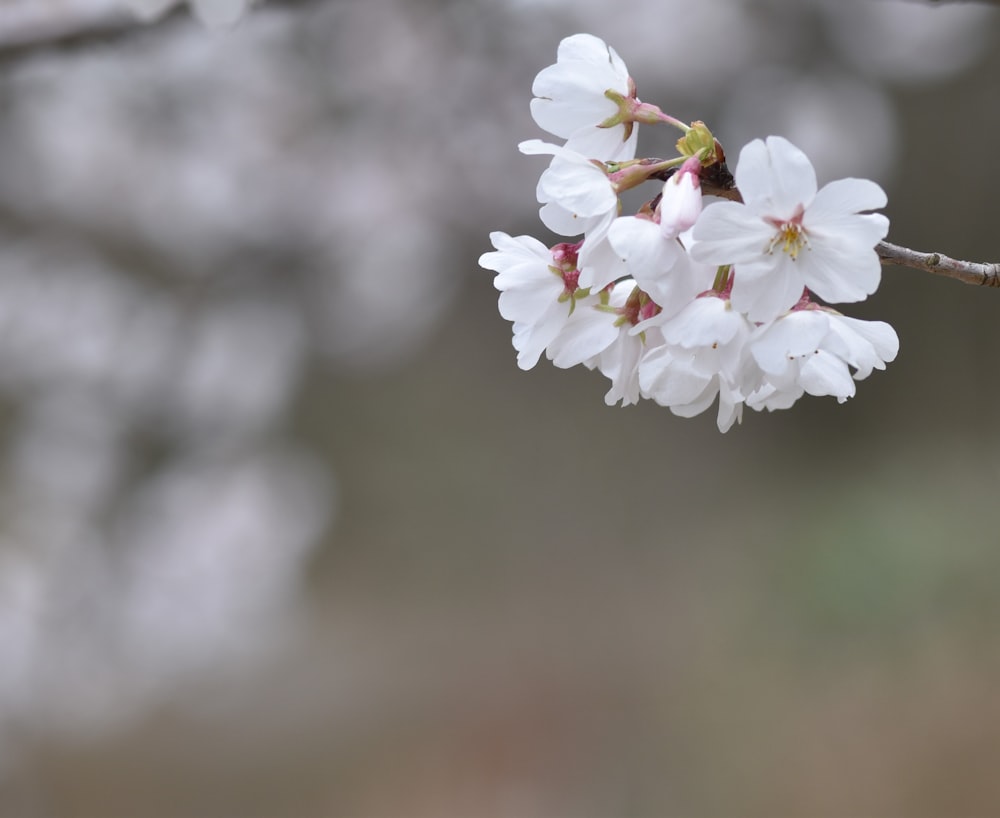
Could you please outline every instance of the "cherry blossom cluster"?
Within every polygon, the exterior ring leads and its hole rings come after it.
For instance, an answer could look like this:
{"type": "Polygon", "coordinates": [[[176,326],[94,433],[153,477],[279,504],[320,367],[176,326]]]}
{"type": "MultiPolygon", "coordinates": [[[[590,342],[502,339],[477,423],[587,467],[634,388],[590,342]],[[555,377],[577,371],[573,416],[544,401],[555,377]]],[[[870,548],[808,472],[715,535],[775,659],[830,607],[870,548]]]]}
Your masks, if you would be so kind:
{"type": "Polygon", "coordinates": [[[878,288],[882,269],[875,248],[888,232],[888,218],[872,211],[887,204],[883,190],[872,181],[849,178],[818,187],[815,169],[802,151],[780,136],[752,141],[742,149],[731,177],[721,147],[703,122],[684,123],[637,98],[635,85],[619,55],[599,38],[579,33],[560,42],[556,63],[540,71],[533,85],[532,115],[539,127],[565,141],[559,145],[531,139],[519,145],[521,152],[552,157],[536,185],[542,223],[565,240],[549,247],[534,237],[491,233],[494,251],[482,255],[479,265],[494,272],[501,316],[513,323],[513,343],[521,369],[533,368],[543,353],[557,368],[585,365],[611,379],[606,403],[631,405],[646,397],[686,418],[703,412],[718,400],[717,426],[723,432],[742,419],[743,409],[789,409],[803,394],[835,396],[842,403],[855,394],[855,383],[895,358],[899,340],[889,324],[848,318],[826,304],[862,301],[878,288]],[[676,158],[636,158],[639,125],[659,123],[680,129],[676,158]],[[657,195],[632,215],[622,215],[621,193],[649,181],[657,182],[657,195]]]}

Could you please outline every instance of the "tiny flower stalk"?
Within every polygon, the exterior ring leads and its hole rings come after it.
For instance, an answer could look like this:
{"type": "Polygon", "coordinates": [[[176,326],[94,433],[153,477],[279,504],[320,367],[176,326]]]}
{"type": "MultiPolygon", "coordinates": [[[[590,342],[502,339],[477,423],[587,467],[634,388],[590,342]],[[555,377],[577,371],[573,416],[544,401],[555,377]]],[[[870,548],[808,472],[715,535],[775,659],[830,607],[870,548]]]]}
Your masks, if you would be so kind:
{"type": "Polygon", "coordinates": [[[686,157],[680,156],[669,160],[651,159],[640,159],[623,162],[611,162],[605,164],[607,175],[616,193],[618,194],[636,187],[649,180],[657,177],[667,171],[671,171],[684,163],[686,157]]]}
{"type": "Polygon", "coordinates": [[[615,103],[618,107],[618,111],[600,123],[598,128],[610,128],[620,125],[624,125],[627,138],[631,134],[634,123],[653,124],[665,123],[679,129],[686,134],[691,130],[691,126],[663,112],[658,106],[641,102],[636,98],[634,82],[629,78],[629,92],[628,97],[612,89],[605,90],[605,97],[615,103]]]}
{"type": "Polygon", "coordinates": [[[732,269],[730,265],[723,265],[718,268],[711,290],[722,295],[727,293],[727,291],[731,290],[733,277],[731,273],[732,269]]]}

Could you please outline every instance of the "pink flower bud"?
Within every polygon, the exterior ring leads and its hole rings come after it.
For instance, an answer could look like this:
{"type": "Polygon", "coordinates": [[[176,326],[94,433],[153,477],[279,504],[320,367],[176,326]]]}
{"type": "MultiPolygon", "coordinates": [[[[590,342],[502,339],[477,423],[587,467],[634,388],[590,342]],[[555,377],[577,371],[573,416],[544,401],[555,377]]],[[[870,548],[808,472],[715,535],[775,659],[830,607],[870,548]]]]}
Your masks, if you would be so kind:
{"type": "Polygon", "coordinates": [[[674,238],[688,229],[694,224],[702,210],[702,199],[700,185],[700,162],[696,157],[690,157],[664,184],[662,196],[658,208],[661,230],[665,237],[674,238]]]}

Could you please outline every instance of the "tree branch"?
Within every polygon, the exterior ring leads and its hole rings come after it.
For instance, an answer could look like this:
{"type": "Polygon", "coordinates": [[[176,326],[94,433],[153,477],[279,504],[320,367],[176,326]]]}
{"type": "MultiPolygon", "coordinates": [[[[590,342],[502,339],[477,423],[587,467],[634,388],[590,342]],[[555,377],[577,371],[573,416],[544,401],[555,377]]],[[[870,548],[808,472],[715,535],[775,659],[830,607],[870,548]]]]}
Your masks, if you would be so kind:
{"type": "Polygon", "coordinates": [[[85,36],[102,36],[108,32],[137,27],[139,21],[122,8],[116,8],[113,4],[96,0],[67,0],[61,3],[32,0],[8,0],[0,6],[0,48],[5,52],[23,52],[38,46],[49,46],[85,36]]]}
{"type": "MultiPolygon", "coordinates": [[[[0,66],[43,51],[69,51],[105,46],[155,28],[164,29],[171,25],[194,25],[185,21],[191,14],[183,3],[171,7],[155,20],[144,22],[116,0],[0,0],[0,66]]],[[[257,0],[257,5],[270,7],[303,8],[319,5],[326,0],[266,0],[257,0]]],[[[250,10],[248,14],[261,13],[250,10]]]]}
{"type": "Polygon", "coordinates": [[[900,265],[956,279],[965,283],[990,287],[1000,287],[1000,263],[981,263],[957,260],[939,253],[926,253],[912,250],[883,241],[875,248],[883,265],[900,265]]]}

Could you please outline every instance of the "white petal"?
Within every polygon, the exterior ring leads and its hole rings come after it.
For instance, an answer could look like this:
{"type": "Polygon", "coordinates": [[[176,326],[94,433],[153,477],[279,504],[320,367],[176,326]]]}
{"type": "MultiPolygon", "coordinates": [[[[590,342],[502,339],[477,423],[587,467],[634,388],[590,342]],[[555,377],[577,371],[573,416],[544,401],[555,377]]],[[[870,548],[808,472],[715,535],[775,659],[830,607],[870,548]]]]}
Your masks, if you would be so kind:
{"type": "Polygon", "coordinates": [[[899,347],[899,339],[893,327],[887,323],[879,321],[867,321],[846,317],[839,318],[841,322],[849,326],[873,344],[876,352],[883,361],[890,362],[894,360],[898,353],[899,347]]]}
{"type": "Polygon", "coordinates": [[[628,73],[624,63],[616,52],[601,39],[591,34],[581,33],[564,38],[560,43],[557,50],[557,62],[578,61],[600,66],[608,65],[617,77],[627,79],[628,73]]]}
{"type": "Polygon", "coordinates": [[[562,290],[564,285],[561,276],[552,272],[552,269],[543,262],[534,260],[522,262],[506,268],[494,277],[494,284],[497,289],[503,291],[509,290],[545,288],[556,292],[557,296],[562,290]]]}
{"type": "Polygon", "coordinates": [[[861,380],[868,377],[874,369],[885,369],[885,364],[877,355],[873,345],[861,335],[839,320],[840,316],[831,313],[830,318],[830,327],[831,331],[823,343],[825,349],[855,369],[854,380],[861,380]]]}
{"type": "Polygon", "coordinates": [[[843,356],[850,365],[856,368],[855,379],[860,380],[868,376],[873,369],[885,369],[885,363],[895,360],[899,347],[899,340],[895,331],[888,323],[877,321],[865,321],[837,315],[830,318],[831,330],[848,346],[848,352],[843,356]]]}
{"type": "Polygon", "coordinates": [[[523,370],[529,370],[536,365],[542,352],[554,340],[562,326],[561,322],[547,321],[543,321],[536,323],[513,323],[513,346],[518,351],[517,364],[523,370]]]}
{"type": "Polygon", "coordinates": [[[882,208],[887,204],[887,198],[883,189],[873,181],[853,178],[845,178],[828,183],[818,192],[810,204],[804,221],[807,226],[812,223],[818,223],[828,218],[882,208]]]}
{"type": "Polygon", "coordinates": [[[889,220],[882,214],[855,214],[835,216],[829,216],[818,222],[810,220],[808,212],[803,222],[811,245],[822,242],[837,246],[850,246],[860,252],[873,249],[888,233],[889,220]]]}
{"type": "Polygon", "coordinates": [[[736,336],[743,325],[744,319],[740,314],[731,309],[728,301],[714,296],[704,296],[693,300],[677,315],[663,325],[662,330],[666,342],[689,350],[699,347],[717,348],[729,343],[736,336]]]}
{"type": "MultiPolygon", "coordinates": [[[[588,82],[574,83],[574,75],[564,73],[564,66],[550,66],[551,70],[559,75],[540,87],[536,79],[536,88],[545,86],[548,90],[542,94],[535,90],[536,97],[530,101],[530,110],[533,118],[541,129],[565,139],[579,129],[587,126],[594,127],[615,114],[617,106],[608,98],[595,92],[588,82]]],[[[538,79],[545,76],[544,70],[538,79]]]]}
{"type": "Polygon", "coordinates": [[[563,328],[557,340],[549,345],[549,356],[555,366],[562,368],[568,368],[582,363],[586,360],[600,354],[617,339],[622,330],[615,326],[616,315],[579,304],[570,319],[563,328]]]}
{"type": "Polygon", "coordinates": [[[734,172],[735,181],[745,203],[770,202],[772,198],[773,183],[771,162],[767,147],[763,140],[755,139],[748,143],[741,149],[734,172]]]}
{"type": "Polygon", "coordinates": [[[830,303],[860,302],[877,289],[881,280],[881,263],[875,251],[869,247],[854,245],[846,241],[838,241],[824,237],[812,237],[809,249],[801,252],[799,258],[799,268],[804,284],[819,297],[830,303]]]}
{"type": "Polygon", "coordinates": [[[536,139],[522,141],[518,146],[518,150],[525,155],[558,155],[566,153],[562,147],[536,139]]]}
{"type": "Polygon", "coordinates": [[[645,346],[640,339],[631,337],[621,332],[618,339],[599,356],[599,369],[613,383],[604,398],[607,405],[614,405],[620,401],[623,406],[636,404],[640,396],[638,377],[638,365],[645,346]]]}
{"type": "MultiPolygon", "coordinates": [[[[553,287],[527,287],[507,289],[502,292],[498,299],[499,312],[505,320],[515,322],[535,323],[558,302],[558,298],[564,288],[560,285],[553,287]]],[[[560,308],[569,314],[569,302],[562,304],[560,308]]]]}
{"type": "Polygon", "coordinates": [[[610,128],[601,128],[587,125],[569,134],[566,147],[586,157],[606,162],[616,161],[621,162],[635,158],[639,127],[634,125],[631,134],[626,140],[624,126],[617,126],[610,128]]]}
{"type": "Polygon", "coordinates": [[[768,136],[767,145],[774,173],[773,186],[773,202],[778,211],[772,215],[786,218],[792,216],[798,206],[808,206],[817,194],[817,182],[814,168],[806,155],[789,141],[779,136],[768,136]]]}
{"type": "Polygon", "coordinates": [[[538,188],[542,195],[537,196],[540,202],[555,201],[568,210],[580,217],[598,216],[617,208],[618,198],[609,180],[603,171],[588,161],[556,157],[540,178],[538,188]]]}
{"type": "Polygon", "coordinates": [[[803,362],[800,374],[799,381],[805,392],[815,396],[831,395],[843,399],[854,396],[856,389],[855,382],[850,376],[847,366],[843,361],[825,350],[820,350],[803,362]]]}
{"type": "Polygon", "coordinates": [[[765,408],[769,411],[788,409],[803,395],[804,391],[797,381],[794,381],[786,387],[780,387],[770,382],[766,382],[754,393],[746,399],[746,404],[756,411],[760,411],[765,408]]]}
{"type": "Polygon", "coordinates": [[[815,351],[820,348],[823,338],[829,333],[829,325],[827,316],[824,312],[816,310],[799,310],[758,328],[749,342],[751,354],[763,371],[771,375],[780,375],[787,370],[790,360],[815,351]]]}
{"type": "Polygon", "coordinates": [[[539,209],[539,217],[544,226],[556,234],[567,237],[578,236],[586,231],[587,220],[583,220],[555,202],[548,202],[539,209]]]}
{"type": "Polygon", "coordinates": [[[802,296],[804,285],[800,272],[786,255],[774,256],[771,265],[735,265],[734,270],[734,279],[731,297],[733,307],[746,315],[749,320],[755,323],[763,323],[771,321],[794,306],[802,296]]]}
{"type": "Polygon", "coordinates": [[[490,232],[490,240],[497,251],[484,253],[479,259],[479,263],[483,268],[500,272],[510,267],[518,265],[530,260],[535,260],[539,262],[551,263],[551,251],[541,242],[533,237],[523,235],[515,238],[501,231],[490,232]]]}
{"type": "Polygon", "coordinates": [[[667,377],[674,358],[672,350],[666,344],[650,349],[639,363],[639,382],[642,393],[647,397],[651,397],[656,385],[662,378],[667,377]]]}
{"type": "Polygon", "coordinates": [[[607,234],[614,221],[610,219],[588,232],[578,254],[578,267],[580,271],[578,282],[579,286],[599,290],[628,274],[628,269],[608,240],[607,234]]]}
{"type": "Polygon", "coordinates": [[[733,202],[715,202],[706,207],[693,228],[692,233],[695,243],[691,249],[691,256],[697,261],[717,265],[738,263],[757,259],[764,255],[774,234],[775,230],[744,205],[733,202]]]}
{"type": "Polygon", "coordinates": [[[742,418],[743,400],[738,392],[725,383],[720,381],[719,388],[719,401],[717,419],[717,425],[720,432],[725,433],[732,427],[734,423],[741,422],[742,418]]]}
{"type": "Polygon", "coordinates": [[[620,217],[612,223],[608,232],[608,242],[639,286],[658,304],[670,303],[673,290],[671,283],[671,273],[682,252],[677,242],[664,237],[658,225],[652,221],[635,217],[620,217]]]}
{"type": "Polygon", "coordinates": [[[687,418],[693,417],[707,410],[715,399],[719,389],[719,380],[717,376],[713,376],[705,385],[701,392],[690,401],[683,403],[675,403],[667,404],[674,415],[687,418]]]}
{"type": "MultiPolygon", "coordinates": [[[[665,352],[648,362],[653,353],[640,363],[640,384],[648,395],[660,405],[673,407],[693,404],[703,398],[706,389],[711,387],[713,376],[704,374],[694,369],[692,355],[679,356],[673,352],[665,352]]],[[[708,399],[707,406],[714,397],[714,389],[708,399]]],[[[697,414],[706,408],[702,407],[690,415],[697,414]]]]}

